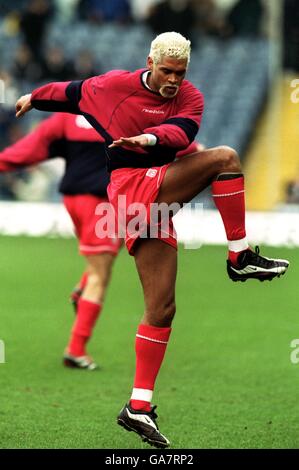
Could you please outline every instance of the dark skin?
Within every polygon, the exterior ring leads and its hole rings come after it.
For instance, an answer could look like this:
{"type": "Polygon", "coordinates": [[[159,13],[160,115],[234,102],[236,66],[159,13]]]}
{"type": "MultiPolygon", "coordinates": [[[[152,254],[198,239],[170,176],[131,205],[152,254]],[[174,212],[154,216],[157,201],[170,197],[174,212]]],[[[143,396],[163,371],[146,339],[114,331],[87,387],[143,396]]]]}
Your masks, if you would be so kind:
{"type": "Polygon", "coordinates": [[[148,79],[148,84],[150,88],[154,91],[159,92],[163,96],[167,98],[172,98],[176,95],[181,84],[186,74],[187,68],[187,63],[185,59],[181,59],[179,60],[167,57],[164,57],[160,64],[154,64],[152,57],[148,57],[147,62],[147,66],[151,73],[149,74],[148,79]]]}
{"type": "MultiPolygon", "coordinates": [[[[177,251],[171,246],[158,239],[139,239],[134,255],[136,265],[143,289],[145,308],[142,324],[160,327],[167,327],[171,326],[175,311],[175,285],[177,269],[177,251]]],[[[190,202],[197,194],[203,190],[222,173],[242,173],[240,161],[236,152],[231,147],[221,146],[197,152],[173,162],[169,165],[159,191],[158,196],[155,202],[171,204],[175,202],[181,204],[190,202]]],[[[177,59],[169,57],[163,57],[160,63],[154,64],[153,60],[149,57],[146,63],[151,73],[148,78],[148,85],[155,91],[170,99],[174,97],[183,81],[187,68],[187,60],[177,59]]],[[[131,147],[144,147],[148,145],[148,138],[144,135],[129,137],[121,137],[113,142],[110,147],[122,146],[131,147]]],[[[30,95],[25,95],[18,100],[16,106],[16,114],[18,118],[31,109],[30,95]]]]}

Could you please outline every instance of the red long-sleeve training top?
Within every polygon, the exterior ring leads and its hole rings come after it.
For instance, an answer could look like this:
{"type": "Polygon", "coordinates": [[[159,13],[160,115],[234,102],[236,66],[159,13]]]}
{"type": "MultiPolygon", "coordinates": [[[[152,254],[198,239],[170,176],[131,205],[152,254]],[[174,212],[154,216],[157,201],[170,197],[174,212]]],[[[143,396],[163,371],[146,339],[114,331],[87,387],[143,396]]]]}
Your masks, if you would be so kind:
{"type": "Polygon", "coordinates": [[[188,81],[184,80],[177,95],[170,99],[164,98],[158,93],[151,91],[144,84],[141,76],[148,71],[143,69],[134,72],[120,71],[115,70],[83,81],[63,82],[54,82],[41,87],[33,91],[31,100],[33,107],[40,110],[69,112],[83,115],[105,140],[108,171],[124,167],[144,168],[161,165],[173,161],[178,151],[187,148],[194,139],[199,128],[204,106],[202,93],[198,90],[188,81]],[[119,147],[108,150],[107,146],[120,137],[128,137],[137,135],[149,132],[157,137],[157,144],[140,149],[131,149],[119,147]]]}

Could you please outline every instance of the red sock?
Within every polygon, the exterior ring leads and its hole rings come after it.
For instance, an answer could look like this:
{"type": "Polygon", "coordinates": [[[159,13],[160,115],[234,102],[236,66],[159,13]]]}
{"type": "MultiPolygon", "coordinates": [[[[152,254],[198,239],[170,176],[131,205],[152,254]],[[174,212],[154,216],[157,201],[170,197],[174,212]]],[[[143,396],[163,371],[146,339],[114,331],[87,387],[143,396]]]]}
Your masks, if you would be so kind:
{"type": "Polygon", "coordinates": [[[81,356],[86,355],[85,347],[87,342],[91,335],[97,319],[98,318],[102,308],[101,304],[96,303],[80,298],[78,304],[76,319],[74,324],[72,330],[71,338],[68,346],[68,350],[72,355],[77,356],[81,356]]]}
{"type": "Polygon", "coordinates": [[[225,180],[217,180],[212,183],[212,193],[215,204],[221,215],[230,249],[229,252],[229,257],[232,262],[235,263],[240,252],[248,248],[248,245],[246,240],[245,217],[244,177],[237,177],[237,178],[225,180]],[[240,245],[237,244],[240,239],[240,245]],[[229,242],[236,242],[235,244],[229,242]],[[233,250],[231,247],[233,244],[233,250]]]}
{"type": "Polygon", "coordinates": [[[150,405],[156,378],[162,363],[171,331],[171,327],[163,328],[141,324],[138,328],[135,345],[136,357],[136,369],[134,382],[134,386],[130,402],[131,407],[137,410],[150,411],[150,405]]]}

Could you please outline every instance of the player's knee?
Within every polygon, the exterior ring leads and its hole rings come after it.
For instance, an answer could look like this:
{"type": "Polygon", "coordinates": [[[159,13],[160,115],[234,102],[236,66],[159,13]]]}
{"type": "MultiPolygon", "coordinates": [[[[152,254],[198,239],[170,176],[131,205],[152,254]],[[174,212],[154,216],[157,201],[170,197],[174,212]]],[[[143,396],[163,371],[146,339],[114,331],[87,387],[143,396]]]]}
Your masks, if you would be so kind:
{"type": "Polygon", "coordinates": [[[164,326],[170,326],[175,315],[176,311],[176,305],[174,300],[173,300],[166,302],[163,308],[163,312],[162,314],[164,326]]]}
{"type": "Polygon", "coordinates": [[[228,146],[220,146],[219,148],[218,146],[219,152],[220,171],[224,171],[241,172],[241,165],[239,156],[237,152],[232,148],[228,146]]]}
{"type": "Polygon", "coordinates": [[[105,281],[103,278],[103,277],[96,273],[92,273],[90,274],[89,274],[87,283],[90,290],[91,288],[94,293],[101,292],[102,292],[106,285],[105,281]]]}
{"type": "Polygon", "coordinates": [[[170,327],[176,311],[175,300],[171,300],[164,303],[159,302],[159,305],[153,304],[147,307],[146,312],[146,317],[150,322],[153,326],[164,328],[162,327],[170,327]]]}

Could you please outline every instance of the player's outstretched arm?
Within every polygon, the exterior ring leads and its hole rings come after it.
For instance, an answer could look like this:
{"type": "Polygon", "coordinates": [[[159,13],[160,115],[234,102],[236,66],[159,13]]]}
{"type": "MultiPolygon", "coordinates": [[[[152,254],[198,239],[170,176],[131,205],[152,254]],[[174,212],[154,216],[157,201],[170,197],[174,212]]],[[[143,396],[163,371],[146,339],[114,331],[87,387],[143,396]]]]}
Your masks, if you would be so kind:
{"type": "Polygon", "coordinates": [[[18,168],[35,164],[42,162],[50,157],[63,156],[65,151],[64,138],[64,128],[65,114],[54,114],[38,124],[36,128],[13,144],[0,151],[0,172],[11,171],[18,169],[18,168]]]}
{"type": "Polygon", "coordinates": [[[81,99],[81,89],[83,81],[69,81],[65,82],[52,82],[35,89],[30,93],[19,98],[16,104],[16,117],[20,117],[33,108],[43,111],[52,112],[66,112],[74,114],[81,114],[79,107],[79,102],[81,99]]]}
{"type": "Polygon", "coordinates": [[[27,112],[28,112],[33,108],[31,102],[31,94],[27,94],[22,96],[17,100],[15,108],[16,108],[16,117],[18,118],[22,116],[27,112]]]}
{"type": "Polygon", "coordinates": [[[112,144],[108,146],[110,147],[108,148],[119,147],[124,146],[133,148],[140,147],[144,147],[148,146],[155,145],[157,141],[157,138],[152,134],[141,134],[141,135],[130,137],[129,138],[121,137],[118,140],[114,140],[112,144]]]}

